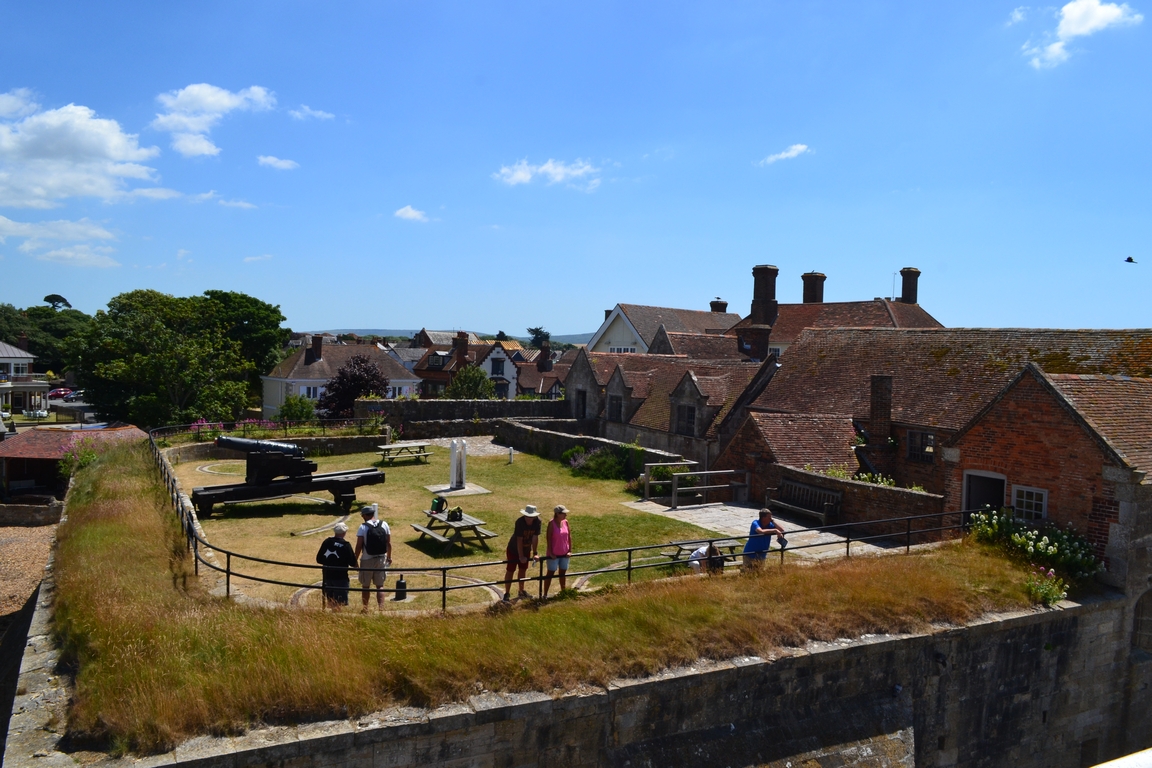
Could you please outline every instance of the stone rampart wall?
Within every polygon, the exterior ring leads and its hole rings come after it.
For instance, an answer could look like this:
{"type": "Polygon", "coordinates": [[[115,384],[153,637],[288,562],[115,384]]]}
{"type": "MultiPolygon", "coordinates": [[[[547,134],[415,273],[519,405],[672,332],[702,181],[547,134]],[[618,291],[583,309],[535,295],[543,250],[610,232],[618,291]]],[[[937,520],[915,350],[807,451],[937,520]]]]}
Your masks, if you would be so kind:
{"type": "MultiPolygon", "coordinates": [[[[564,452],[576,446],[583,446],[588,452],[598,448],[622,448],[624,443],[587,435],[573,434],[532,426],[516,420],[504,419],[495,422],[493,432],[496,442],[502,445],[509,445],[519,451],[558,461],[564,452]]],[[[668,453],[648,448],[642,448],[645,463],[669,462],[681,459],[681,455],[668,453]]],[[[575,424],[573,420],[565,424],[575,424]]]]}
{"type": "Polygon", "coordinates": [[[520,418],[562,418],[568,416],[568,406],[563,400],[461,400],[439,399],[418,400],[404,399],[389,400],[359,400],[355,402],[354,417],[363,419],[372,418],[380,415],[393,426],[419,421],[447,421],[477,419],[520,418]]]}
{"type": "Polygon", "coordinates": [[[7,526],[23,526],[34,527],[55,524],[59,522],[64,506],[63,502],[56,501],[45,505],[21,504],[0,504],[0,527],[7,526]]]}
{"type": "MultiPolygon", "coordinates": [[[[330,436],[267,438],[276,441],[298,445],[311,455],[340,455],[372,452],[385,441],[384,435],[351,435],[349,436],[330,436]]],[[[243,452],[217,447],[214,443],[207,442],[175,446],[164,450],[172,464],[183,462],[210,459],[233,460],[246,458],[243,452]]]]}

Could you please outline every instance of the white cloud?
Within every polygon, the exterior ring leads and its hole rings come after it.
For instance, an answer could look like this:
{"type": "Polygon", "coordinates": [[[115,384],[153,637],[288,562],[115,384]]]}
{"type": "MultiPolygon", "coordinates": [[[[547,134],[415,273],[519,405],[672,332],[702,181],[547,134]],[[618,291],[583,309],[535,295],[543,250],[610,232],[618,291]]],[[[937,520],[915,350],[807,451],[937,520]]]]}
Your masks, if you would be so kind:
{"type": "Polygon", "coordinates": [[[290,170],[298,168],[299,164],[292,160],[278,158],[274,156],[258,156],[258,165],[270,167],[280,170],[290,170]]]}
{"type": "Polygon", "coordinates": [[[395,217],[407,220],[427,223],[429,220],[425,212],[415,209],[411,205],[407,205],[393,213],[395,217]]]}
{"type": "Polygon", "coordinates": [[[781,160],[791,159],[810,152],[810,148],[804,144],[793,144],[783,151],[766,157],[758,162],[759,165],[764,166],[769,165],[781,160]]]}
{"type": "Polygon", "coordinates": [[[189,199],[193,202],[205,202],[216,198],[220,195],[214,190],[209,190],[211,191],[190,196],[189,199]]]}
{"type": "Polygon", "coordinates": [[[593,191],[601,181],[592,177],[599,173],[600,169],[581,159],[577,158],[574,162],[568,163],[551,159],[540,165],[531,165],[525,158],[510,166],[502,166],[498,172],[492,174],[493,178],[511,186],[530,183],[534,178],[543,177],[550,184],[587,179],[587,183],[581,187],[587,191],[593,191]]]}
{"type": "Polygon", "coordinates": [[[108,254],[114,252],[112,248],[104,246],[98,246],[94,247],[87,244],[71,245],[36,255],[37,260],[59,263],[71,266],[107,268],[120,266],[120,263],[111,258],[108,254]]]}
{"type": "Polygon", "coordinates": [[[38,112],[41,106],[33,101],[33,92],[27,88],[15,88],[4,94],[0,94],[0,118],[10,119],[23,117],[38,112]]]}
{"type": "Polygon", "coordinates": [[[243,258],[243,262],[248,263],[269,260],[273,258],[273,255],[269,254],[265,254],[258,256],[251,256],[243,258]]]}
{"type": "MultiPolygon", "coordinates": [[[[57,206],[60,200],[71,197],[95,197],[110,201],[124,199],[127,195],[160,197],[173,196],[171,192],[126,192],[127,180],[154,182],[156,171],[142,162],[159,155],[158,147],[140,147],[137,135],[125,133],[115,120],[98,118],[91,108],[70,104],[61,108],[27,114],[14,121],[0,121],[0,206],[50,208],[57,206]]],[[[23,88],[3,95],[5,100],[0,105],[13,114],[22,114],[37,107],[23,88]]]]}
{"type": "Polygon", "coordinates": [[[182,196],[182,193],[171,189],[159,187],[150,187],[133,189],[125,195],[131,198],[142,198],[160,200],[171,199],[182,196]]]}
{"type": "Polygon", "coordinates": [[[232,207],[244,209],[253,209],[258,206],[243,200],[229,200],[219,199],[218,204],[228,207],[232,207]]]}
{"type": "Polygon", "coordinates": [[[192,252],[186,249],[178,249],[176,256],[177,261],[182,260],[192,252]]]}
{"type": "Polygon", "coordinates": [[[115,236],[104,228],[85,219],[74,221],[63,220],[36,223],[18,222],[0,215],[0,245],[9,237],[25,238],[25,242],[20,249],[26,251],[43,246],[42,241],[57,241],[114,240],[115,236]]]}
{"type": "Polygon", "coordinates": [[[261,86],[254,86],[235,92],[205,83],[190,85],[182,89],[161,94],[156,98],[167,111],[158,114],[150,126],[155,129],[172,133],[172,148],[186,157],[218,155],[220,150],[206,135],[228,113],[234,111],[259,111],[271,109],[277,104],[274,94],[261,86]]]}
{"type": "Polygon", "coordinates": [[[1025,6],[1021,6],[1016,8],[1011,12],[1006,26],[1011,26],[1026,19],[1026,14],[1029,9],[1025,6]]]}
{"type": "Polygon", "coordinates": [[[1037,69],[1054,67],[1071,58],[1066,43],[1078,37],[1088,36],[1110,27],[1140,24],[1144,17],[1126,4],[1103,3],[1098,0],[1073,0],[1060,9],[1060,21],[1055,33],[1056,40],[1050,43],[1034,45],[1030,42],[1021,47],[1025,56],[1029,56],[1031,65],[1037,69]]]}
{"type": "Polygon", "coordinates": [[[302,104],[299,110],[289,110],[289,114],[296,120],[304,120],[310,118],[325,120],[334,119],[334,114],[320,110],[316,110],[302,104]]]}

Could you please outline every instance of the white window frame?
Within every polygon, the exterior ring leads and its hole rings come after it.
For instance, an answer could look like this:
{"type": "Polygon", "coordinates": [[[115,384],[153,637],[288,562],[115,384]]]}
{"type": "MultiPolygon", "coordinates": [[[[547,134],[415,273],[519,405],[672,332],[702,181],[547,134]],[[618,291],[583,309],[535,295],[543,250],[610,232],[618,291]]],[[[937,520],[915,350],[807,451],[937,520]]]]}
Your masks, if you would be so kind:
{"type": "Polygon", "coordinates": [[[1014,516],[1028,520],[1040,520],[1047,519],[1049,491],[1046,489],[1022,485],[1013,484],[1012,489],[1012,501],[1014,516]],[[1019,506],[1018,495],[1022,493],[1027,494],[1036,494],[1040,495],[1040,500],[1041,508],[1038,515],[1035,510],[1029,510],[1026,514],[1022,514],[1022,508],[1019,506]]]}
{"type": "Polygon", "coordinates": [[[967,476],[972,475],[1002,480],[1007,488],[1008,486],[1006,475],[996,472],[980,470],[964,470],[962,474],[962,508],[966,510],[970,509],[968,495],[968,487],[967,476]]]}
{"type": "Polygon", "coordinates": [[[301,388],[304,390],[304,396],[309,399],[315,400],[319,399],[321,387],[317,386],[305,386],[301,388]]]}
{"type": "Polygon", "coordinates": [[[615,354],[635,353],[637,348],[633,346],[631,347],[610,347],[610,353],[615,354]]]}

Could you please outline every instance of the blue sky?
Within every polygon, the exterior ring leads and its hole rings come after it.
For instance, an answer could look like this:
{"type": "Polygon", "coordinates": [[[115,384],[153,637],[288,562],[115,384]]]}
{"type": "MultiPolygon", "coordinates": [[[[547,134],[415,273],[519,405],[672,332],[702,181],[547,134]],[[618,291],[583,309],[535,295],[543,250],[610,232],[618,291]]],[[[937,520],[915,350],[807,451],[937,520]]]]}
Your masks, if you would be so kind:
{"type": "Polygon", "coordinates": [[[802,271],[825,272],[827,301],[891,295],[893,272],[906,265],[921,268],[920,303],[948,326],[1146,327],[1150,325],[1152,50],[1144,5],[1077,0],[1062,6],[1019,6],[1012,3],[354,3],[6,3],[0,10],[0,300],[26,307],[55,292],[92,313],[118,292],[144,287],[185,295],[211,288],[241,290],[280,305],[292,328],[459,328],[516,333],[539,324],[558,334],[592,331],[617,301],[700,308],[716,295],[747,313],[753,264],[777,264],[781,301],[800,301],[802,271]]]}

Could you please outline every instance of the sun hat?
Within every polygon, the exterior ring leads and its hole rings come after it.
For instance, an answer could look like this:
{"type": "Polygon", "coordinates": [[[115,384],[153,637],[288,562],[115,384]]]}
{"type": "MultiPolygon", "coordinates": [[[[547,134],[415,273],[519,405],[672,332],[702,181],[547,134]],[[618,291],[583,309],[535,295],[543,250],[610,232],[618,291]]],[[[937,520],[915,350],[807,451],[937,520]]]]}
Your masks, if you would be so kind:
{"type": "Polygon", "coordinates": [[[345,533],[348,531],[348,526],[342,522],[335,524],[333,529],[336,534],[345,533]]]}
{"type": "Polygon", "coordinates": [[[563,505],[557,505],[554,509],[554,514],[568,514],[569,510],[563,505]]]}
{"type": "Polygon", "coordinates": [[[525,508],[520,511],[520,515],[528,517],[538,517],[539,513],[534,505],[526,505],[525,508]]]}
{"type": "Polygon", "coordinates": [[[377,504],[369,504],[362,507],[360,511],[361,515],[366,516],[374,516],[377,511],[377,504]]]}

